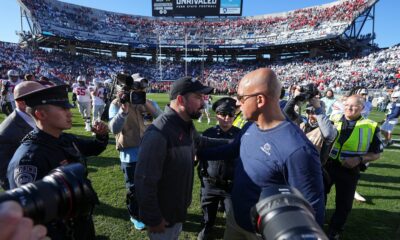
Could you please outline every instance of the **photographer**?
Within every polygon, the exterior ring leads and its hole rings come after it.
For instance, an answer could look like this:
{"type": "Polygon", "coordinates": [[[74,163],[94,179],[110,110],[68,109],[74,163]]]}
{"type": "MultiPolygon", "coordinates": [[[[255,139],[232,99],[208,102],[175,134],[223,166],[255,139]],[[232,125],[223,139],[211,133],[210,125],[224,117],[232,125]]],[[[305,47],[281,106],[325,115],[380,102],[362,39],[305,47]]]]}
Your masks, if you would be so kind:
{"type": "Polygon", "coordinates": [[[151,118],[155,118],[162,113],[157,104],[150,100],[145,98],[145,91],[148,85],[148,80],[137,75],[129,76],[120,74],[117,77],[118,82],[122,85],[122,91],[117,92],[118,97],[110,103],[109,116],[110,120],[109,125],[112,133],[115,134],[116,143],[116,147],[120,154],[121,168],[124,174],[127,191],[127,205],[130,215],[130,219],[136,229],[141,230],[145,228],[144,224],[136,220],[137,208],[133,201],[134,193],[134,175],[137,158],[138,148],[149,120],[149,113],[151,118]]]}
{"type": "Polygon", "coordinates": [[[310,141],[311,141],[320,153],[320,158],[322,166],[326,163],[333,143],[337,135],[337,131],[334,126],[329,119],[324,113],[324,111],[321,105],[322,101],[316,97],[318,90],[314,89],[313,86],[310,86],[308,92],[300,92],[299,89],[295,90],[294,95],[287,103],[284,109],[284,113],[289,117],[289,119],[297,123],[310,141]],[[305,119],[300,115],[296,113],[294,109],[296,105],[301,105],[305,101],[309,102],[306,106],[306,113],[307,115],[305,119]]]}
{"type": "MultiPolygon", "coordinates": [[[[43,178],[52,170],[60,166],[78,162],[86,165],[86,161],[85,156],[98,155],[105,149],[108,143],[108,130],[107,125],[101,122],[97,122],[93,127],[92,131],[96,134],[96,140],[86,140],[80,139],[71,134],[63,133],[63,131],[72,128],[72,114],[70,110],[71,106],[68,100],[67,85],[58,86],[40,89],[20,96],[19,98],[24,100],[27,106],[26,110],[34,119],[37,127],[27,135],[25,137],[13,157],[8,167],[7,174],[11,189],[30,183],[35,182],[43,178]]],[[[53,239],[95,239],[95,232],[91,214],[90,215],[71,218],[66,220],[61,220],[53,221],[46,225],[49,235],[53,239]]]]}

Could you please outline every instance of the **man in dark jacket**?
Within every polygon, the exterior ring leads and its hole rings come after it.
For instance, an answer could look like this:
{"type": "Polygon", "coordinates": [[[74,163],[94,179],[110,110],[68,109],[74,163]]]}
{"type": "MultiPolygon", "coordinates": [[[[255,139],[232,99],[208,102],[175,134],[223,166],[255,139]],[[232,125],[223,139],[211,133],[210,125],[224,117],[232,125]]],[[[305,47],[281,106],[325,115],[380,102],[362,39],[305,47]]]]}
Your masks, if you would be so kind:
{"type": "Polygon", "coordinates": [[[213,89],[203,85],[198,81],[189,77],[185,77],[175,81],[171,88],[170,97],[171,101],[164,113],[155,120],[147,129],[142,140],[139,150],[135,174],[136,194],[139,206],[140,218],[148,227],[148,235],[150,239],[177,239],[182,229],[182,223],[186,220],[187,209],[191,203],[194,173],[194,159],[196,143],[196,132],[192,120],[200,117],[204,104],[203,96],[210,93],[213,89]]]}
{"type": "MultiPolygon", "coordinates": [[[[99,122],[93,126],[93,131],[96,135],[96,140],[83,140],[78,138],[71,134],[63,133],[63,131],[72,128],[72,114],[69,109],[73,106],[68,103],[68,95],[66,90],[66,86],[57,86],[37,90],[19,97],[24,100],[27,106],[26,110],[34,119],[37,127],[24,138],[21,145],[17,150],[8,166],[7,175],[11,188],[15,188],[28,183],[34,182],[41,179],[53,169],[66,164],[77,162],[81,162],[86,166],[85,156],[96,155],[100,154],[106,147],[108,142],[108,129],[105,123],[99,122]]],[[[48,232],[48,236],[52,239],[95,239],[95,233],[92,218],[89,214],[89,216],[80,216],[65,220],[55,220],[46,225],[48,232]]]]}
{"type": "Polygon", "coordinates": [[[35,127],[35,123],[31,116],[25,112],[26,106],[24,101],[19,97],[32,91],[38,90],[44,88],[44,86],[36,82],[30,81],[28,82],[23,82],[17,85],[14,90],[14,94],[16,107],[14,111],[1,123],[0,128],[0,186],[5,190],[9,190],[9,185],[7,177],[7,168],[10,161],[16,150],[19,147],[21,139],[35,127]]]}

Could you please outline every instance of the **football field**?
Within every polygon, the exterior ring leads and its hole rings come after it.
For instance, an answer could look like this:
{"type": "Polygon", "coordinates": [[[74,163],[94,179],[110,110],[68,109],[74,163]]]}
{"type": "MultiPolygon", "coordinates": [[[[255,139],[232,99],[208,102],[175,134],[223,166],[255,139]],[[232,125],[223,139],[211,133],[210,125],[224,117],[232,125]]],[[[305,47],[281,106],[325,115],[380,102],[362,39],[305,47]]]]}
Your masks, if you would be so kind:
{"type": "MultiPolygon", "coordinates": [[[[400,239],[400,145],[396,144],[384,150],[380,159],[372,163],[368,169],[362,173],[357,190],[361,194],[367,199],[367,203],[354,202],[353,209],[349,217],[343,239],[359,240],[374,239],[378,240],[389,239],[400,239]]],[[[118,154],[115,148],[115,142],[112,136],[107,149],[100,155],[96,157],[90,157],[88,162],[89,176],[101,202],[95,209],[94,218],[98,239],[146,239],[146,232],[135,230],[129,220],[128,213],[125,206],[125,191],[123,175],[120,169],[118,154]]],[[[196,239],[199,230],[202,217],[199,201],[200,184],[196,175],[192,201],[187,220],[184,224],[180,239],[196,239]]],[[[84,131],[84,124],[76,107],[72,111],[74,115],[73,120],[73,128],[69,132],[84,137],[92,137],[90,133],[84,131]]],[[[215,239],[222,239],[225,221],[221,213],[219,213],[214,234],[215,239]]],[[[148,98],[157,101],[162,110],[168,101],[168,94],[148,94],[148,98]]],[[[326,221],[327,223],[333,211],[335,194],[333,189],[328,199],[326,221]]],[[[205,118],[202,123],[195,122],[196,127],[200,133],[215,124],[215,118],[212,119],[212,125],[208,125],[205,118]]],[[[384,119],[384,113],[372,111],[370,118],[378,122],[384,119]]],[[[400,128],[398,125],[394,134],[395,139],[400,138],[400,128]]],[[[4,114],[0,114],[0,121],[4,120],[4,114]]],[[[219,97],[214,97],[214,101],[219,97]]]]}

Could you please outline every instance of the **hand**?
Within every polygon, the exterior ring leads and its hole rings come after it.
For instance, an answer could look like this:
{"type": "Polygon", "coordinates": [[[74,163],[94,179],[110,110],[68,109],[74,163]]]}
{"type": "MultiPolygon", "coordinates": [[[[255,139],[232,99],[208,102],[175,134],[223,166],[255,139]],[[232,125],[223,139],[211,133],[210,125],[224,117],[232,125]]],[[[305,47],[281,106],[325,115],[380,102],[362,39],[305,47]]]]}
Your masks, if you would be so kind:
{"type": "Polygon", "coordinates": [[[128,114],[129,112],[129,103],[127,102],[128,103],[121,104],[121,108],[123,113],[128,114]]]}
{"type": "Polygon", "coordinates": [[[165,232],[165,226],[168,225],[168,221],[167,223],[164,218],[163,218],[160,224],[156,226],[148,226],[148,231],[151,233],[161,233],[165,232]]]}
{"type": "Polygon", "coordinates": [[[27,217],[23,217],[23,211],[20,205],[13,201],[7,201],[0,204],[0,240],[18,239],[25,240],[25,239],[29,240],[44,239],[47,233],[47,229],[42,225],[33,225],[33,221],[27,217]]]}
{"type": "Polygon", "coordinates": [[[347,168],[351,169],[358,166],[360,163],[360,157],[356,156],[357,157],[350,157],[346,158],[343,160],[342,161],[342,166],[343,166],[347,168]]]}
{"type": "Polygon", "coordinates": [[[109,131],[108,126],[108,125],[101,121],[98,121],[94,122],[94,123],[92,127],[92,132],[93,132],[97,135],[107,135],[109,131]]]}

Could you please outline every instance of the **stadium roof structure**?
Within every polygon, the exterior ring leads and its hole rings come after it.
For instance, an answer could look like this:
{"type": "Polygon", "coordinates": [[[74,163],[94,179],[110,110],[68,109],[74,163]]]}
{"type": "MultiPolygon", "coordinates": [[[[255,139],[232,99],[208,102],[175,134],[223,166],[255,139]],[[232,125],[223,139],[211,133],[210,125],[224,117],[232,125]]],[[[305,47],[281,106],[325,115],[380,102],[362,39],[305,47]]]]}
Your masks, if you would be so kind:
{"type": "Polygon", "coordinates": [[[21,38],[20,43],[24,45],[60,49],[74,53],[78,52],[88,54],[111,54],[117,56],[116,52],[126,52],[128,56],[134,55],[150,56],[154,57],[162,53],[167,55],[180,57],[185,54],[190,57],[224,55],[239,57],[269,55],[274,59],[297,56],[311,56],[330,55],[340,53],[351,53],[356,54],[372,45],[375,36],[373,23],[372,32],[366,35],[360,35],[366,22],[370,20],[374,21],[375,5],[379,0],[343,0],[317,6],[305,8],[287,12],[248,17],[187,19],[183,18],[159,18],[125,14],[101,10],[53,0],[17,0],[21,8],[21,21],[25,18],[30,28],[28,32],[21,30],[20,34],[21,38]]]}

